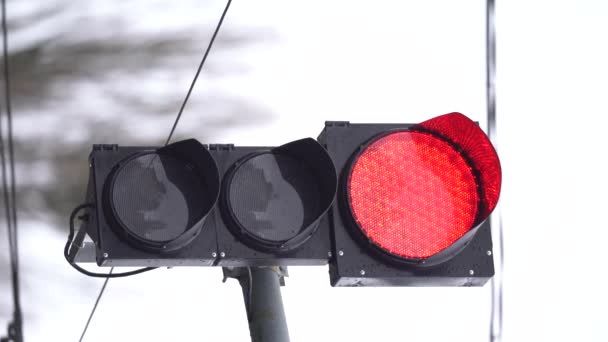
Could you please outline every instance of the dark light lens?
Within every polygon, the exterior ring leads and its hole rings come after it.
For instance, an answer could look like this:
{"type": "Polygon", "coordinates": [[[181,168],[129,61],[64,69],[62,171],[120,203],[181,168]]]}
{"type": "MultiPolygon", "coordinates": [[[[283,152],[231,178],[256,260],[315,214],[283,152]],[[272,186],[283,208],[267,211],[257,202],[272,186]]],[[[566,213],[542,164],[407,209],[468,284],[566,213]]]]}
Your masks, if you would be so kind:
{"type": "Polygon", "coordinates": [[[139,239],[155,243],[169,242],[177,238],[190,228],[203,217],[205,203],[204,198],[206,191],[198,175],[189,164],[172,156],[154,153],[141,155],[127,161],[117,172],[114,178],[111,200],[114,212],[124,229],[139,239]]]}
{"type": "Polygon", "coordinates": [[[314,222],[324,208],[321,207],[321,192],[318,185],[319,181],[310,168],[305,163],[286,154],[267,152],[249,158],[237,167],[232,174],[232,178],[227,190],[227,199],[234,218],[240,226],[255,237],[272,242],[286,241],[295,237],[314,222]]]}
{"type": "Polygon", "coordinates": [[[372,242],[388,253],[400,258],[411,259],[423,259],[434,255],[450,246],[472,228],[477,215],[479,199],[476,180],[471,167],[463,157],[451,144],[428,133],[409,131],[403,131],[389,134],[379,138],[366,147],[353,164],[348,183],[348,192],[352,213],[359,228],[372,242]]]}

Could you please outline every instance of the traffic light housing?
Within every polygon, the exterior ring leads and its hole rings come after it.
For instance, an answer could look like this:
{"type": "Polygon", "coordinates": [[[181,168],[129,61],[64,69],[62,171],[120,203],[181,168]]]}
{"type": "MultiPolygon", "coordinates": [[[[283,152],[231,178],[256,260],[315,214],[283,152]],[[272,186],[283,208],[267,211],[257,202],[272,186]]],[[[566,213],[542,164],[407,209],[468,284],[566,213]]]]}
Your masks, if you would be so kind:
{"type": "Polygon", "coordinates": [[[214,145],[204,146],[194,139],[182,141],[163,147],[123,147],[115,145],[95,145],[90,156],[90,175],[87,203],[95,203],[85,229],[95,243],[97,264],[107,266],[233,266],[326,265],[330,250],[329,225],[320,223],[333,202],[337,184],[336,173],[332,162],[324,148],[312,138],[298,140],[278,147],[236,147],[232,145],[214,145]]]}
{"type": "Polygon", "coordinates": [[[334,256],[330,262],[330,278],[333,286],[462,286],[483,285],[494,273],[489,224],[484,222],[496,205],[500,189],[501,173],[499,160],[487,137],[476,124],[462,114],[451,113],[417,124],[351,124],[347,122],[328,122],[318,139],[327,149],[338,171],[340,181],[337,199],[330,216],[334,256]]]}
{"type": "Polygon", "coordinates": [[[219,255],[218,266],[264,266],[319,265],[327,264],[328,254],[330,250],[329,227],[327,223],[321,224],[333,202],[337,184],[336,172],[330,157],[322,146],[312,138],[298,140],[278,147],[236,147],[228,145],[218,149],[217,157],[222,174],[222,193],[218,204],[221,220],[216,221],[217,238],[219,255]]]}
{"type": "Polygon", "coordinates": [[[162,147],[121,147],[117,145],[95,145],[89,157],[90,171],[87,202],[94,205],[84,228],[96,245],[96,263],[101,266],[210,266],[215,263],[216,239],[213,222],[215,205],[220,191],[219,173],[213,158],[207,148],[193,138],[162,147]]]}
{"type": "Polygon", "coordinates": [[[483,285],[493,274],[491,237],[487,218],[496,205],[500,191],[501,173],[499,160],[487,137],[477,124],[461,114],[451,113],[417,124],[351,124],[347,122],[327,122],[318,139],[301,139],[276,147],[242,147],[230,145],[203,145],[192,138],[163,147],[123,147],[115,145],[95,145],[90,156],[91,169],[86,201],[93,205],[84,228],[96,245],[96,264],[107,266],[256,266],[329,265],[331,285],[336,286],[432,286],[439,285],[460,286],[483,285]]]}

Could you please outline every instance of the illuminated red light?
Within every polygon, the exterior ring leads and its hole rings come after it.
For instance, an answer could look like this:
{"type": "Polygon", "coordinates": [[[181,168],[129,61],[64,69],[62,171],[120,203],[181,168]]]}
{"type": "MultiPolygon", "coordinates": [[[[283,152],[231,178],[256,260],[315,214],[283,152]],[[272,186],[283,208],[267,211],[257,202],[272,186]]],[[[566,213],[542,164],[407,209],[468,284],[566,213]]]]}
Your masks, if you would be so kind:
{"type": "Polygon", "coordinates": [[[347,189],[351,211],[359,228],[370,241],[391,255],[405,259],[426,259],[449,247],[487,217],[496,204],[500,187],[500,165],[495,152],[486,136],[476,124],[461,114],[449,114],[438,118],[450,122],[433,122],[433,119],[405,131],[398,131],[381,136],[366,146],[353,163],[347,189]]]}
{"type": "Polygon", "coordinates": [[[485,220],[496,207],[499,197],[501,186],[501,169],[500,162],[494,148],[485,133],[480,129],[478,125],[462,114],[458,113],[449,113],[426,121],[419,124],[418,126],[441,136],[457,145],[467,157],[474,168],[478,171],[480,186],[483,191],[482,206],[480,214],[481,220],[485,220]]]}

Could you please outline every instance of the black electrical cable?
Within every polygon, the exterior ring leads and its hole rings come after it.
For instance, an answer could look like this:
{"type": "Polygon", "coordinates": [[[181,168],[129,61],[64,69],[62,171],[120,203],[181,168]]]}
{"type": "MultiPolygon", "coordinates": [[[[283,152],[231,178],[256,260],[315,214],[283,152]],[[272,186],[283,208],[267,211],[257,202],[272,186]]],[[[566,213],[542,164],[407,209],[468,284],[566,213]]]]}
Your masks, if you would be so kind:
{"type": "MultiPolygon", "coordinates": [[[[495,147],[497,145],[496,136],[496,90],[495,86],[496,68],[496,41],[495,18],[495,0],[486,0],[486,92],[488,135],[495,147]]],[[[489,338],[491,342],[500,341],[502,338],[503,316],[503,280],[504,258],[504,245],[502,216],[500,206],[494,215],[498,215],[496,231],[497,233],[499,254],[498,255],[497,274],[491,281],[491,309],[489,338]]]]}
{"type": "Polygon", "coordinates": [[[0,156],[3,191],[4,206],[7,224],[7,228],[9,248],[9,252],[11,276],[11,282],[13,290],[13,300],[14,312],[13,323],[21,321],[20,296],[19,287],[19,282],[18,265],[15,256],[15,242],[12,216],[7,177],[6,176],[7,172],[6,161],[4,150],[4,140],[2,132],[2,121],[0,116],[0,156]]]}
{"type": "Polygon", "coordinates": [[[94,204],[87,203],[80,205],[73,210],[70,216],[70,229],[67,241],[64,250],[64,256],[67,262],[78,271],[88,276],[94,277],[105,278],[105,280],[99,294],[85,326],[81,334],[80,341],[84,340],[83,339],[105,289],[110,278],[114,278],[125,277],[149,271],[155,269],[154,267],[149,267],[140,269],[133,271],[115,274],[113,273],[114,267],[111,267],[109,273],[105,274],[91,272],[80,267],[69,259],[69,253],[72,243],[75,230],[74,223],[76,216],[82,209],[95,207],[92,205],[94,204]]]}
{"type": "MultiPolygon", "coordinates": [[[[90,323],[98,305],[107,285],[108,281],[111,277],[106,277],[106,278],[99,293],[93,308],[89,316],[80,338],[79,341],[82,342],[87,330],[90,323]]],[[[108,275],[112,274],[114,268],[112,267],[109,272],[108,275]]]]}
{"type": "Polygon", "coordinates": [[[13,321],[9,325],[8,338],[2,340],[21,342],[23,341],[22,326],[22,315],[20,301],[18,247],[17,229],[16,188],[12,126],[12,112],[10,92],[10,79],[8,55],[8,32],[6,16],[6,0],[1,0],[2,16],[3,56],[3,66],[6,108],[8,123],[8,137],[9,161],[11,175],[9,191],[6,173],[6,160],[4,152],[5,147],[2,132],[1,117],[0,120],[0,157],[2,165],[2,180],[4,189],[3,194],[4,198],[9,239],[9,247],[13,293],[14,311],[13,321]]]}
{"type": "MultiPolygon", "coordinates": [[[[77,213],[81,210],[92,205],[93,204],[83,204],[74,209],[70,217],[70,231],[67,242],[64,249],[64,256],[70,265],[83,274],[93,277],[106,277],[117,278],[137,274],[155,269],[157,267],[148,267],[130,272],[109,275],[107,274],[93,273],[82,268],[75,263],[69,260],[69,250],[72,243],[74,232],[74,220],[77,213]]],[[[166,146],[168,144],[177,125],[187,102],[204,64],[206,60],[224,19],[232,1],[233,0],[228,0],[226,6],[216,27],[209,44],[200,63],[197,71],[185,98],[179,111],[170,133],[165,144],[166,146]]]]}
{"type": "Polygon", "coordinates": [[[157,267],[147,267],[132,271],[121,273],[112,274],[113,266],[109,273],[99,273],[91,272],[79,266],[74,262],[70,260],[69,253],[72,243],[75,232],[75,227],[74,222],[77,214],[83,209],[88,208],[92,208],[93,204],[88,203],[77,206],[73,211],[70,216],[69,226],[70,232],[69,230],[68,240],[64,248],[64,256],[67,262],[74,268],[80,272],[86,275],[91,277],[106,278],[116,278],[129,276],[145,272],[155,269],[157,267]]]}
{"type": "Polygon", "coordinates": [[[2,0],[2,15],[3,37],[3,66],[4,70],[6,109],[8,121],[8,140],[10,175],[10,188],[12,207],[12,214],[14,234],[14,243],[16,263],[18,264],[18,256],[17,229],[16,193],[15,164],[13,142],[12,108],[11,102],[10,87],[10,78],[8,54],[8,33],[6,17],[6,0],[2,0]]]}
{"type": "Polygon", "coordinates": [[[188,101],[193,89],[213,44],[229,8],[232,0],[228,0],[227,4],[216,27],[208,46],[200,63],[197,71],[192,82],[185,98],[180,108],[176,118],[169,135],[164,145],[168,145],[178,123],[180,119],[185,106],[188,101]]]}
{"type": "Polygon", "coordinates": [[[10,83],[10,78],[8,52],[8,33],[6,17],[6,0],[2,0],[3,30],[3,51],[4,69],[5,87],[6,109],[8,121],[8,143],[9,155],[10,177],[10,189],[12,205],[12,213],[14,234],[13,234],[16,264],[19,265],[19,260],[18,245],[17,241],[18,237],[17,222],[16,182],[15,169],[15,162],[13,142],[12,105],[11,106],[10,83]]]}
{"type": "MultiPolygon", "coordinates": [[[[74,209],[70,218],[70,234],[64,250],[64,256],[71,266],[84,274],[95,277],[106,277],[106,279],[85,327],[81,337],[81,342],[88,327],[90,321],[103,294],[109,278],[121,277],[128,276],[148,271],[154,269],[153,267],[143,268],[135,271],[118,274],[107,274],[101,275],[90,272],[83,269],[74,263],[70,262],[68,255],[74,232],[74,225],[73,223],[76,213],[91,204],[84,204],[74,209]]],[[[233,0],[228,0],[226,6],[216,27],[209,44],[200,63],[194,78],[179,111],[165,144],[168,145],[190,96],[200,73],[218,33],[221,26],[232,1],[233,0]]],[[[112,273],[113,268],[111,268],[110,273],[112,273]]]]}

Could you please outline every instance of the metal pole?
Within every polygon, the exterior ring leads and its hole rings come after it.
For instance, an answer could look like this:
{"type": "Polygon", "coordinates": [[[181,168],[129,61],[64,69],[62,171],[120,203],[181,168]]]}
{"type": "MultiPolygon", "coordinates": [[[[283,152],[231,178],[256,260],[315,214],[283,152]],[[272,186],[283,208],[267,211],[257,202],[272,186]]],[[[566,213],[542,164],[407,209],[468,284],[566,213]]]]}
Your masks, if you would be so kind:
{"type": "MultiPolygon", "coordinates": [[[[503,294],[504,244],[501,206],[499,203],[491,218],[491,226],[494,242],[494,257],[496,261],[495,266],[496,273],[491,282],[491,295],[490,342],[502,341],[503,294]]],[[[495,0],[486,0],[486,93],[488,136],[496,149],[497,147],[497,126],[496,103],[496,45],[495,0]]]]}
{"type": "Polygon", "coordinates": [[[289,335],[280,289],[280,276],[278,272],[271,268],[248,268],[251,273],[250,286],[251,291],[243,289],[244,298],[248,311],[248,315],[250,334],[253,342],[289,342],[289,335]],[[250,291],[250,295],[246,293],[250,291]]]}
{"type": "Polygon", "coordinates": [[[242,267],[238,268],[224,268],[224,272],[225,278],[231,277],[237,279],[241,285],[248,319],[250,333],[252,342],[290,342],[289,335],[280,289],[282,274],[278,268],[266,267],[242,267]]]}

